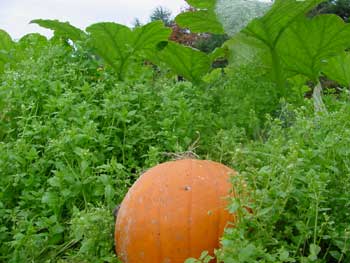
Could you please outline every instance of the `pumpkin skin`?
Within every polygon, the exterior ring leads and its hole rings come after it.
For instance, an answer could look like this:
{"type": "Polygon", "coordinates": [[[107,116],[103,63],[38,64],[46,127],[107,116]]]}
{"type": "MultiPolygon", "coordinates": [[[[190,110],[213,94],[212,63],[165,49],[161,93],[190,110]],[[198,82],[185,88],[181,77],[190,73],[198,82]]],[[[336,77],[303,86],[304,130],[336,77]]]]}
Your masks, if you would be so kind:
{"type": "Polygon", "coordinates": [[[207,250],[212,255],[215,248],[219,247],[219,240],[228,222],[234,222],[234,216],[226,210],[228,203],[226,197],[230,194],[232,187],[229,177],[235,174],[233,170],[219,163],[203,160],[186,159],[163,163],[152,168],[142,175],[129,190],[120,207],[116,221],[115,236],[116,252],[123,263],[183,263],[187,258],[192,257],[198,258],[203,250],[207,250]]]}

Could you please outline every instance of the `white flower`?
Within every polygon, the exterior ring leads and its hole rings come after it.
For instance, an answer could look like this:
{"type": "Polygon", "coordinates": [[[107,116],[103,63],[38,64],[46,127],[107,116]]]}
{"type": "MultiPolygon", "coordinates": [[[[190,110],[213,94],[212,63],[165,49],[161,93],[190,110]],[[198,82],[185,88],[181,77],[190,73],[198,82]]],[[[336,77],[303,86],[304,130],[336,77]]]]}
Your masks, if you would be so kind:
{"type": "Polygon", "coordinates": [[[218,15],[220,22],[222,23],[227,34],[232,36],[243,29],[250,21],[254,19],[262,16],[269,10],[273,3],[273,1],[269,0],[217,0],[216,12],[218,15]]]}

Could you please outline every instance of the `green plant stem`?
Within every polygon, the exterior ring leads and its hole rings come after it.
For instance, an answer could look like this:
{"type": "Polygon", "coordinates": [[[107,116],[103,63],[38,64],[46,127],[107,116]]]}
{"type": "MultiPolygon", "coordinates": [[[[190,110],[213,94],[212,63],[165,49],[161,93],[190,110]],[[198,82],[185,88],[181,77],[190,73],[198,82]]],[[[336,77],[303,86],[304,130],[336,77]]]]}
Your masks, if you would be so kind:
{"type": "Polygon", "coordinates": [[[280,89],[283,97],[286,97],[287,93],[287,91],[285,81],[283,76],[283,72],[281,63],[280,58],[275,48],[274,47],[270,47],[271,56],[272,60],[272,75],[273,79],[276,84],[277,88],[280,89]]]}

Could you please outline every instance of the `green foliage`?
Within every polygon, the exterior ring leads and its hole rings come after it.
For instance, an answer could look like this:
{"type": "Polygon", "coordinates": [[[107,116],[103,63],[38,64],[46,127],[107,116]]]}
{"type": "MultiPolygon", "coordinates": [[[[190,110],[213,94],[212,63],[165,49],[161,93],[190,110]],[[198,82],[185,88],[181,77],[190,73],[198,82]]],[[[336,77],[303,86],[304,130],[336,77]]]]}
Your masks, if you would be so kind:
{"type": "MultiPolygon", "coordinates": [[[[249,194],[249,198],[243,196],[239,199],[233,200],[231,209],[240,215],[236,227],[228,229],[222,241],[223,248],[218,254],[221,261],[226,262],[348,262],[350,258],[348,246],[350,236],[349,227],[350,195],[348,190],[350,186],[349,153],[349,126],[348,117],[350,113],[348,94],[344,94],[346,99],[332,102],[333,106],[337,105],[337,110],[326,115],[316,116],[310,113],[310,104],[306,107],[296,110],[287,107],[279,119],[271,120],[268,124],[268,138],[264,140],[251,142],[236,148],[232,158],[234,167],[241,172],[242,179],[248,183],[248,189],[242,189],[249,194]],[[284,122],[288,119],[292,121],[292,125],[286,129],[284,122]],[[249,214],[244,207],[250,207],[253,212],[249,214]]],[[[238,187],[238,182],[232,182],[238,187]]]]}
{"type": "Polygon", "coordinates": [[[199,33],[204,32],[216,34],[224,34],[224,30],[222,24],[218,20],[215,9],[216,0],[192,0],[187,2],[195,8],[200,10],[186,12],[179,14],[175,19],[176,23],[181,27],[190,29],[191,32],[195,33],[199,33]]]}
{"type": "Polygon", "coordinates": [[[214,9],[214,8],[216,4],[216,0],[186,0],[187,3],[191,6],[195,8],[202,9],[214,9]]]}
{"type": "Polygon", "coordinates": [[[18,44],[22,47],[20,48],[24,49],[30,46],[32,47],[36,47],[37,48],[42,47],[48,44],[48,41],[46,37],[37,33],[32,33],[24,36],[18,41],[18,44]]]}
{"type": "Polygon", "coordinates": [[[305,75],[316,85],[313,96],[315,101],[315,109],[325,109],[322,100],[321,93],[322,87],[318,85],[322,63],[327,59],[341,54],[348,47],[349,27],[341,19],[333,15],[321,15],[310,19],[306,18],[307,13],[321,2],[321,0],[315,0],[301,1],[288,0],[284,1],[276,1],[266,15],[260,18],[254,20],[239,34],[235,36],[224,45],[232,50],[231,58],[237,66],[254,63],[260,65],[261,69],[269,80],[274,82],[281,95],[286,98],[291,94],[288,83],[288,78],[294,75],[299,74],[305,75]]]}
{"type": "Polygon", "coordinates": [[[211,91],[185,82],[176,83],[159,77],[156,82],[148,75],[140,75],[138,80],[119,82],[114,72],[103,68],[78,45],[76,49],[50,44],[41,48],[41,56],[23,59],[15,69],[6,71],[2,78],[0,89],[0,172],[2,179],[0,185],[0,262],[88,262],[92,259],[97,262],[115,262],[111,237],[113,220],[111,215],[115,205],[121,202],[127,190],[141,171],[167,159],[163,153],[184,152],[198,137],[198,132],[205,143],[197,151],[205,155],[214,143],[215,131],[231,124],[225,121],[226,116],[214,114],[216,108],[211,91]]]}
{"type": "Polygon", "coordinates": [[[114,228],[114,223],[113,216],[110,211],[110,209],[96,207],[83,211],[79,211],[79,209],[73,209],[73,214],[70,223],[70,235],[72,239],[72,243],[81,243],[79,250],[69,255],[72,262],[89,262],[104,263],[109,262],[114,263],[118,262],[115,255],[111,254],[110,251],[114,244],[114,232],[112,231],[114,228]]]}
{"type": "MultiPolygon", "coordinates": [[[[246,136],[254,138],[259,137],[263,126],[265,115],[269,113],[276,115],[280,104],[279,100],[280,96],[277,92],[275,85],[273,83],[266,81],[259,71],[259,67],[254,67],[250,65],[249,67],[244,67],[226,70],[227,77],[225,78],[221,75],[218,76],[216,81],[212,81],[212,93],[214,111],[221,116],[226,116],[225,119],[218,121],[224,121],[223,126],[227,129],[235,127],[245,128],[246,136]]],[[[217,151],[218,153],[223,151],[217,151]]]]}
{"type": "Polygon", "coordinates": [[[175,72],[190,81],[197,83],[201,82],[202,77],[210,71],[211,65],[211,61],[208,55],[192,48],[183,46],[179,44],[172,42],[168,42],[164,43],[161,43],[160,50],[158,57],[168,66],[175,72]],[[165,46],[162,45],[165,44],[165,46]]]}
{"type": "Polygon", "coordinates": [[[138,27],[133,31],[129,28],[125,26],[111,22],[99,23],[89,26],[86,30],[90,33],[89,38],[93,47],[96,51],[98,55],[102,57],[105,61],[115,69],[118,75],[120,80],[124,79],[127,73],[130,69],[130,65],[140,56],[142,57],[147,50],[155,50],[157,44],[162,41],[166,41],[170,34],[170,29],[164,27],[163,23],[159,21],[155,21],[144,26],[138,27]]]}
{"type": "Polygon", "coordinates": [[[3,30],[0,30],[0,74],[4,69],[5,64],[9,62],[11,60],[9,52],[13,47],[14,45],[14,43],[11,38],[9,34],[3,30]]]}
{"type": "Polygon", "coordinates": [[[53,20],[35,19],[37,20],[33,20],[29,23],[33,23],[37,24],[42,27],[53,30],[55,35],[55,36],[64,38],[69,39],[74,41],[81,40],[86,36],[85,32],[78,28],[71,25],[67,22],[61,22],[57,20],[53,20]]]}
{"type": "Polygon", "coordinates": [[[200,39],[195,43],[194,47],[206,53],[210,53],[214,51],[216,48],[220,48],[225,41],[228,40],[228,36],[226,35],[220,35],[212,34],[208,36],[208,37],[200,39]]]}
{"type": "Polygon", "coordinates": [[[349,41],[350,37],[350,25],[346,24],[338,17],[334,15],[322,15],[309,19],[306,18],[298,20],[286,29],[277,45],[277,51],[286,65],[287,69],[296,74],[302,74],[308,77],[312,80],[317,80],[319,77],[322,63],[326,60],[344,51],[350,45],[349,41]]]}
{"type": "Polygon", "coordinates": [[[259,64],[261,72],[270,72],[272,65],[272,60],[269,48],[260,41],[258,39],[250,37],[242,33],[239,33],[224,43],[224,47],[229,50],[229,59],[230,65],[237,67],[246,66],[254,64],[259,64]]]}
{"type": "Polygon", "coordinates": [[[247,35],[258,39],[271,48],[275,47],[281,35],[288,26],[319,4],[323,0],[307,0],[303,1],[287,0],[277,0],[272,7],[267,13],[266,15],[261,18],[256,19],[251,22],[243,31],[247,35]]]}
{"type": "Polygon", "coordinates": [[[11,38],[9,34],[3,30],[0,30],[0,50],[8,51],[13,47],[14,43],[11,38]]]}
{"type": "Polygon", "coordinates": [[[177,16],[175,20],[178,25],[184,28],[188,28],[194,33],[206,32],[210,33],[219,34],[223,34],[224,32],[223,28],[221,24],[218,20],[216,14],[213,10],[197,10],[199,11],[194,11],[182,13],[177,16]]]}
{"type": "MultiPolygon", "coordinates": [[[[49,40],[38,34],[28,34],[15,43],[6,32],[0,31],[0,68],[5,69],[0,78],[0,262],[117,262],[113,246],[113,209],[122,199],[141,171],[168,159],[171,154],[195,149],[198,155],[231,165],[241,173],[232,181],[239,198],[233,198],[229,209],[239,217],[236,227],[227,230],[217,255],[224,262],[348,262],[350,196],[349,145],[349,93],[345,92],[324,97],[330,114],[314,113],[304,93],[310,93],[309,80],[317,82],[322,73],[344,86],[349,86],[348,27],[335,16],[322,15],[311,18],[305,16],[322,0],[278,0],[265,15],[254,20],[220,48],[204,52],[168,41],[171,30],[158,21],[133,29],[114,23],[99,23],[89,26],[86,33],[68,24],[53,20],[36,20],[32,22],[55,31],[55,37],[49,40]],[[210,71],[214,60],[227,57],[230,48],[230,67],[210,71]],[[168,69],[189,81],[175,81],[168,69]],[[110,66],[104,67],[100,57],[110,66]],[[69,39],[75,42],[69,46],[69,39]]],[[[215,0],[187,0],[197,10],[177,17],[192,30],[224,32],[216,18],[218,10],[215,0]]],[[[209,262],[212,258],[204,251],[199,260],[191,258],[186,262],[209,262]]]]}
{"type": "Polygon", "coordinates": [[[211,256],[210,256],[208,252],[206,251],[204,252],[203,252],[198,260],[193,258],[190,258],[185,261],[185,263],[208,263],[213,259],[215,258],[211,256]]]}
{"type": "Polygon", "coordinates": [[[330,58],[323,66],[322,64],[322,70],[325,75],[329,78],[333,80],[346,87],[350,87],[350,53],[346,52],[345,52],[340,55],[339,56],[330,58]]]}

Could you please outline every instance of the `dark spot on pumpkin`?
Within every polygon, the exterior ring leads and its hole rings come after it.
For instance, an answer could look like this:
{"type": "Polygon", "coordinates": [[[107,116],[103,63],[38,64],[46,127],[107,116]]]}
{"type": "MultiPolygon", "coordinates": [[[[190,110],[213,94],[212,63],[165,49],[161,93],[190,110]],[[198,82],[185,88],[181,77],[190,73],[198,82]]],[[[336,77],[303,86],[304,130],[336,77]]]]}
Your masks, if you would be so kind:
{"type": "Polygon", "coordinates": [[[184,189],[186,191],[190,191],[191,189],[191,187],[189,186],[185,186],[184,189]]]}

